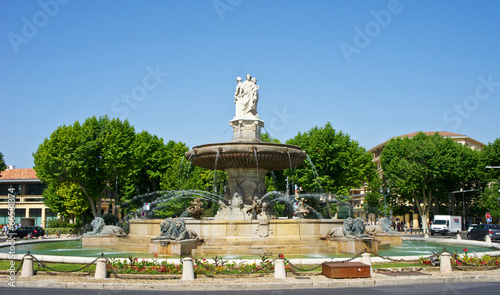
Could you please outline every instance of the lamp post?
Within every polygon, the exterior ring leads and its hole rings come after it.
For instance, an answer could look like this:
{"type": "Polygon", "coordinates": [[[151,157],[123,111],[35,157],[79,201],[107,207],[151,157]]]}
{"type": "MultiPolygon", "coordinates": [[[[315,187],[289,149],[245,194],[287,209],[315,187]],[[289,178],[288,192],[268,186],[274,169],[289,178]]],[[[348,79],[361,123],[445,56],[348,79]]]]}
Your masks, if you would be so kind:
{"type": "Polygon", "coordinates": [[[451,194],[461,193],[463,197],[463,219],[462,226],[464,230],[465,228],[465,219],[466,215],[465,204],[465,197],[464,197],[466,192],[472,192],[479,191],[481,190],[474,189],[470,190],[465,190],[455,191],[449,192],[448,196],[449,198],[449,211],[451,216],[451,203],[450,198],[451,194]]]}
{"type": "Polygon", "coordinates": [[[384,217],[387,217],[387,209],[386,198],[390,191],[390,190],[388,187],[386,191],[388,193],[384,194],[384,192],[383,188],[380,188],[380,193],[383,195],[384,199],[384,217]]]}
{"type": "Polygon", "coordinates": [[[115,226],[118,225],[117,220],[117,203],[118,197],[117,193],[118,189],[118,177],[117,175],[115,182],[115,197],[114,214],[114,224],[115,226]]]}

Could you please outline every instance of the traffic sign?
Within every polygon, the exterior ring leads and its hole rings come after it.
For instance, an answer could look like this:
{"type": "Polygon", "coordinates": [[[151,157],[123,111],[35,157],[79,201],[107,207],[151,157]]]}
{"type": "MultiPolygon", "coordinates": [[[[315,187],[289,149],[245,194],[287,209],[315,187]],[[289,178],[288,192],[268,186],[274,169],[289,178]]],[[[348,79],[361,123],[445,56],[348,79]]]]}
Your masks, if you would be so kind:
{"type": "Polygon", "coordinates": [[[491,215],[488,211],[485,215],[485,216],[487,219],[491,218],[491,215]]]}
{"type": "Polygon", "coordinates": [[[492,218],[491,217],[487,217],[489,218],[486,218],[487,223],[491,223],[492,222],[492,218]]]}

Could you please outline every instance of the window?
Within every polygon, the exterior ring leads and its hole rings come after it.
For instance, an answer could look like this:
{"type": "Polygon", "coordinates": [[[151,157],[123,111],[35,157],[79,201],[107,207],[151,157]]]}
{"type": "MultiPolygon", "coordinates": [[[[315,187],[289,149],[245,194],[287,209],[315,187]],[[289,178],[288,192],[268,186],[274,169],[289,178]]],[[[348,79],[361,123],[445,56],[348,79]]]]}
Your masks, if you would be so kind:
{"type": "Polygon", "coordinates": [[[43,192],[46,187],[44,184],[40,183],[27,183],[25,186],[24,196],[25,195],[42,195],[43,192]]]}

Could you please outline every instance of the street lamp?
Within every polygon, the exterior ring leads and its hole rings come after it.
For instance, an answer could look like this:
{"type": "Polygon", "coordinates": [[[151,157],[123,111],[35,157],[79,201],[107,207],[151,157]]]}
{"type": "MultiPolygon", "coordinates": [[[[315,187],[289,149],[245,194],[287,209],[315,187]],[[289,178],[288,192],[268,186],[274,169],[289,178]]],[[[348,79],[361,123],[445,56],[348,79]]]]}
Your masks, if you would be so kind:
{"type": "Polygon", "coordinates": [[[453,194],[458,193],[462,193],[463,199],[463,221],[462,225],[464,230],[465,228],[465,219],[466,215],[465,204],[465,193],[468,192],[472,192],[481,191],[477,189],[473,189],[471,190],[465,190],[455,191],[449,192],[448,196],[449,198],[449,215],[451,215],[451,202],[450,195],[453,194]]]}
{"type": "Polygon", "coordinates": [[[383,195],[384,199],[384,217],[387,217],[387,211],[386,198],[390,191],[390,190],[388,187],[386,191],[388,193],[384,194],[383,192],[383,188],[381,186],[380,191],[380,193],[383,195]]]}

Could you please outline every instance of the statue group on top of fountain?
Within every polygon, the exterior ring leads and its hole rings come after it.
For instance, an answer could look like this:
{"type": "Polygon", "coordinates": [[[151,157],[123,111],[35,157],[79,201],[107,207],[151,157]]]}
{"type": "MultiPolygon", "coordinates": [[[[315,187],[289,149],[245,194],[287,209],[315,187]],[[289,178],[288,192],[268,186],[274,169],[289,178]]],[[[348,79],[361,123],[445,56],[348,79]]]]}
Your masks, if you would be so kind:
{"type": "Polygon", "coordinates": [[[249,74],[246,75],[246,79],[243,83],[241,77],[236,78],[237,83],[236,90],[234,97],[236,108],[236,118],[258,117],[257,109],[258,97],[259,99],[258,92],[259,87],[256,83],[258,78],[253,77],[249,74]]]}

